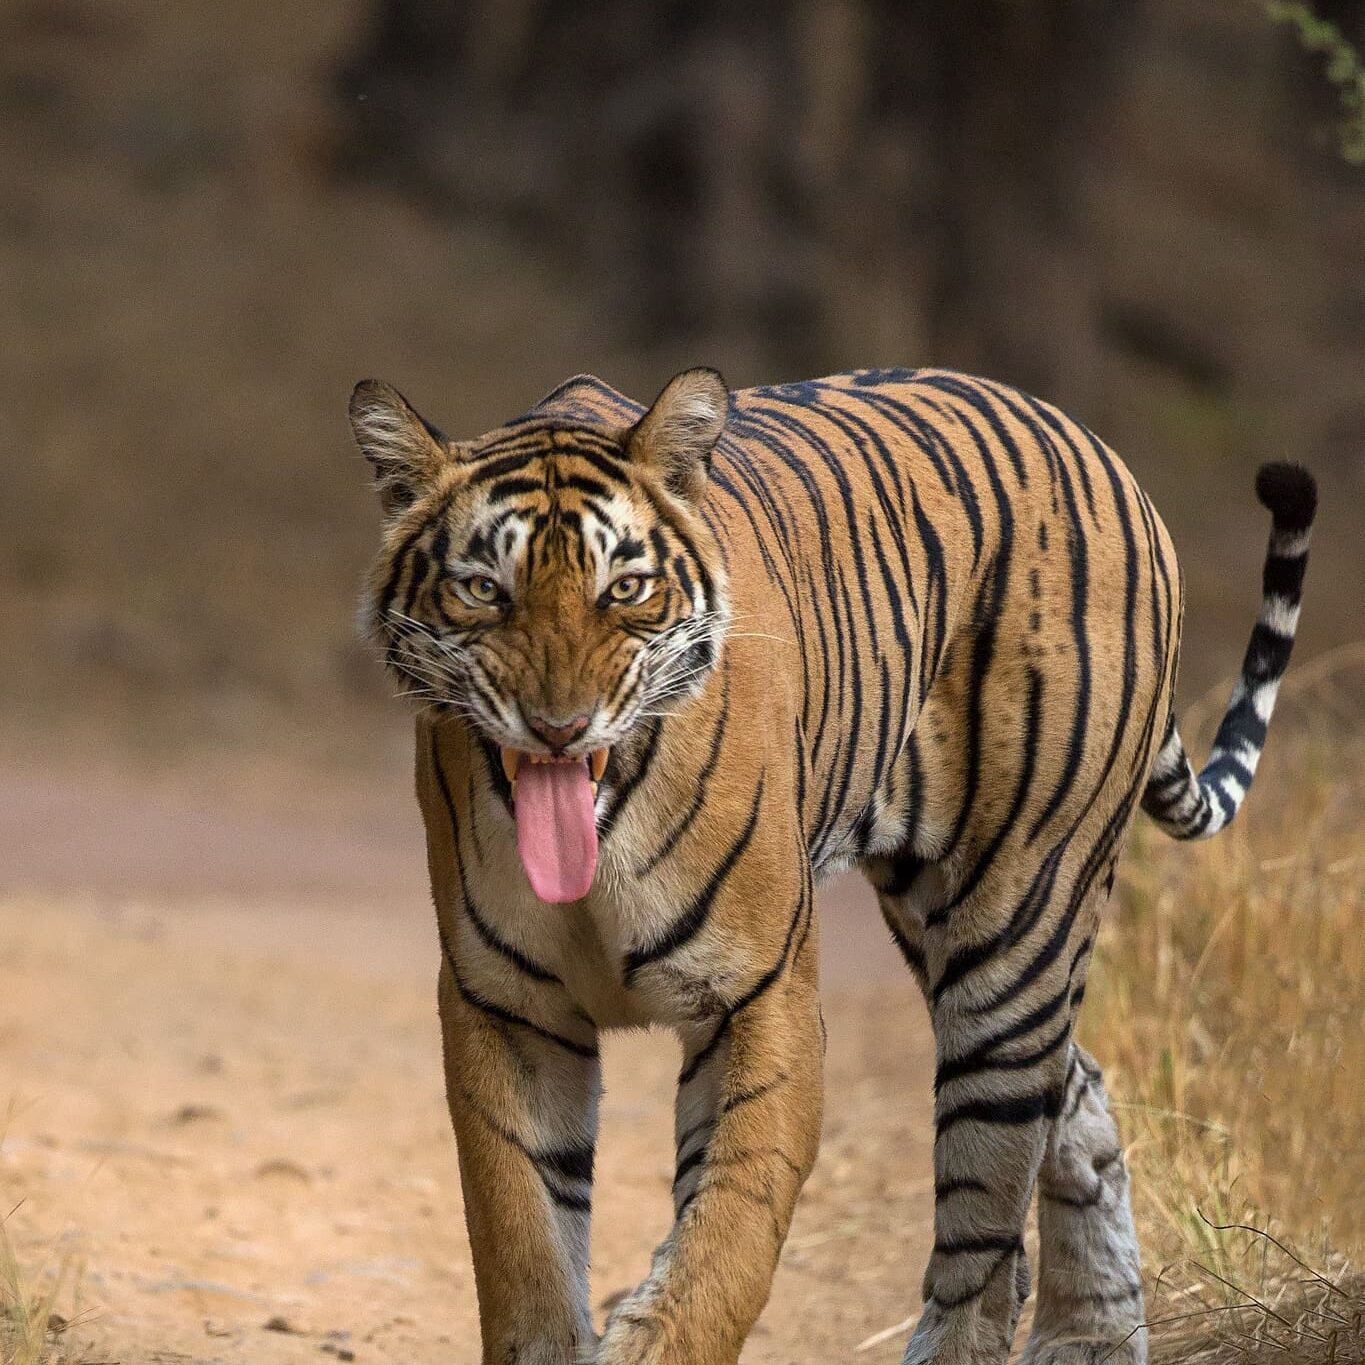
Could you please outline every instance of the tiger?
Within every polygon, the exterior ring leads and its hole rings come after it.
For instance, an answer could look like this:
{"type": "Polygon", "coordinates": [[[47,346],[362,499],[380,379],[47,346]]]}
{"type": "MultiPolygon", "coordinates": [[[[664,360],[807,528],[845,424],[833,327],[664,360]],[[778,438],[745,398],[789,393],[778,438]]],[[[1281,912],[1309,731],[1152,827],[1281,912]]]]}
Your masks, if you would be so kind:
{"type": "Polygon", "coordinates": [[[1039,1251],[1028,1365],[1146,1360],[1143,1287],[1125,1158],[1099,1066],[1074,1037],[1099,919],[1138,806],[1178,840],[1211,836],[1233,817],[1249,790],[1296,632],[1317,487],[1297,464],[1263,465],[1255,489],[1272,518],[1260,613],[1208,762],[1196,773],[1172,710],[1185,597],[1169,531],[1123,462],[1084,426],[1013,387],[945,369],[878,368],[734,392],[712,368],[678,373],[647,409],[590,374],[568,379],[519,417],[474,440],[450,440],[389,385],[368,379],[354,388],[349,417],[382,503],[382,543],[364,588],[364,626],[416,707],[416,779],[440,944],[438,994],[445,1076],[476,1282],[484,1365],[734,1365],[762,1307],[821,1133],[824,1029],[818,992],[816,886],[839,869],[860,868],[927,1005],[934,1035],[934,1242],[904,1365],[987,1365],[1007,1359],[1032,1282],[1022,1234],[1036,1195],[1039,1251]],[[654,1025],[679,1039],[672,1224],[642,1281],[595,1332],[587,1276],[602,1032],[654,1025]]]}

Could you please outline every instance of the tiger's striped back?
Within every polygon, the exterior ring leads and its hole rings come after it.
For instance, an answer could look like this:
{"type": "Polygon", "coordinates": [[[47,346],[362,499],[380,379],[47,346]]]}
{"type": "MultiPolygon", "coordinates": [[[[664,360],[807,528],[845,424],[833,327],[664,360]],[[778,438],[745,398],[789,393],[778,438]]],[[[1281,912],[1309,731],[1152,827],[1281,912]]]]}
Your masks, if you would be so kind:
{"type": "MultiPolygon", "coordinates": [[[[821,780],[810,843],[818,866],[876,853],[907,831],[919,767],[914,728],[966,599],[979,642],[976,677],[984,687],[1010,603],[1027,601],[1026,654],[1052,653],[1051,672],[1071,671],[1065,755],[1079,755],[1089,727],[1112,724],[1144,687],[1159,694],[1151,716],[1164,742],[1143,807],[1176,837],[1205,837],[1224,827],[1247,794],[1296,630],[1315,496],[1311,478],[1295,465],[1267,466],[1258,478],[1257,494],[1276,519],[1265,569],[1264,605],[1208,769],[1197,780],[1178,736],[1171,707],[1183,604],[1177,556],[1158,514],[1124,465],[1097,437],[1050,405],[1006,386],[951,371],[876,369],[733,393],[728,427],[715,452],[709,521],[723,547],[743,539],[794,625],[805,681],[801,718],[821,780]],[[832,709],[834,736],[811,719],[832,709]]],[[[578,376],[556,389],[534,409],[576,422],[627,426],[645,410],[592,376],[578,376]]],[[[1042,678],[1012,695],[1023,714],[1033,685],[1042,691],[1042,678]]],[[[1037,745],[1046,748],[1047,717],[1039,715],[1037,745]]],[[[1080,777],[1069,768],[1057,782],[1063,788],[1080,777]]]]}

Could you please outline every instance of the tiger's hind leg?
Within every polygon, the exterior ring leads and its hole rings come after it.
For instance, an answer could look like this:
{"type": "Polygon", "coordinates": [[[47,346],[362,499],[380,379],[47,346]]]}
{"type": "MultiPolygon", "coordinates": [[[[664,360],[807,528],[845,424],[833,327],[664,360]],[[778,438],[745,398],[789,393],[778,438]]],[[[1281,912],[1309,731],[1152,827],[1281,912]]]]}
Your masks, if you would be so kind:
{"type": "Polygon", "coordinates": [[[1030,1283],[1022,1236],[1036,1185],[1040,1195],[1040,1283],[1037,1316],[1024,1359],[1031,1365],[1092,1365],[1105,1356],[1128,1365],[1144,1361],[1143,1305],[1126,1170],[1096,1064],[1071,1038],[1102,902],[1107,895],[1121,826],[1095,817],[1101,837],[1056,845],[1047,855],[996,862],[965,880],[950,881],[942,865],[911,860],[872,860],[867,867],[889,926],[928,1001],[935,1034],[935,1247],[924,1281],[924,1309],[903,1361],[909,1365],[999,1365],[1007,1359],[1030,1283]]]}
{"type": "MultiPolygon", "coordinates": [[[[954,957],[943,925],[926,926],[925,885],[937,876],[931,867],[906,894],[878,893],[883,913],[928,1002],[936,1039],[935,1245],[923,1283],[924,1310],[904,1356],[904,1365],[1001,1365],[1009,1355],[1030,1279],[1022,1237],[1038,1171],[1043,1163],[1051,1117],[1063,1087],[1070,1032],[1069,986],[1063,986],[1052,1008],[1015,1008],[1003,1001],[1001,1010],[978,1010],[951,987],[954,957]]],[[[887,885],[877,868],[868,868],[875,885],[887,885]]]]}
{"type": "Polygon", "coordinates": [[[1073,1042],[1062,1106],[1048,1140],[1038,1185],[1040,1257],[1038,1299],[1033,1329],[1020,1365],[1142,1365],[1146,1358],[1146,1333],[1138,1247],[1130,1202],[1128,1176],[1116,1126],[1110,1112],[1099,1066],[1073,1042]]]}
{"type": "Polygon", "coordinates": [[[1061,1085],[1065,1056],[1054,1053],[1055,1031],[1069,1029],[1069,1021],[1032,1028],[1013,1040],[1018,1018],[992,1027],[952,1003],[931,1005],[937,1056],[935,1116],[935,1241],[923,1284],[924,1310],[904,1356],[904,1365],[991,1365],[1007,1360],[1031,1279],[1022,1238],[1037,1176],[1044,1159],[1049,1122],[1061,1085]]]}

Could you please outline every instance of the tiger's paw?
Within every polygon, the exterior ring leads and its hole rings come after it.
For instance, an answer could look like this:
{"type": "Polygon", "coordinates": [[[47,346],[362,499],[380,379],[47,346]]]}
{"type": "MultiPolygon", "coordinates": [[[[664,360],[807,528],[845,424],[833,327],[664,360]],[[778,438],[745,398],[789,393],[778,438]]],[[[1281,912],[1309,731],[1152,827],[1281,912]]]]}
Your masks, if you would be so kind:
{"type": "Polygon", "coordinates": [[[907,1347],[901,1365],[1003,1365],[1008,1358],[1013,1332],[1013,1322],[1002,1324],[985,1319],[976,1304],[944,1310],[930,1297],[907,1347]]]}
{"type": "Polygon", "coordinates": [[[955,1340],[953,1316],[943,1312],[933,1300],[929,1299],[908,1344],[901,1365],[957,1365],[971,1358],[961,1353],[960,1342],[955,1340]]]}
{"type": "Polygon", "coordinates": [[[631,1296],[624,1300],[612,1311],[592,1365],[663,1365],[668,1358],[665,1354],[668,1336],[665,1325],[656,1312],[631,1296]]]}
{"type": "Polygon", "coordinates": [[[1059,1335],[1053,1336],[1034,1335],[1030,1337],[1020,1358],[1019,1365],[1147,1365],[1147,1333],[1145,1328],[1136,1328],[1126,1340],[1108,1333],[1102,1336],[1059,1335]]]}

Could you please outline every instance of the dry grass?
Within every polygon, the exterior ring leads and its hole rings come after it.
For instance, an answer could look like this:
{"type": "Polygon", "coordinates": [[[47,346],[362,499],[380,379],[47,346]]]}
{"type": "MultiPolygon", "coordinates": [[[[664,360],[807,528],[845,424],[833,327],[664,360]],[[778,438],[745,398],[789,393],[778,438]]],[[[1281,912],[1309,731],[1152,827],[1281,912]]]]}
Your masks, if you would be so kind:
{"type": "Polygon", "coordinates": [[[1154,1358],[1208,1362],[1238,1360],[1365,1361],[1365,1281],[1350,1267],[1365,1260],[1365,916],[1365,731],[1365,651],[1356,646],[1303,668],[1272,731],[1270,751],[1242,822],[1205,846],[1169,845],[1150,825],[1140,829],[1095,971],[1082,1029],[1108,1070],[1133,1168],[1135,1200],[1154,1292],[1149,1301],[1154,1358]]]}
{"type": "Polygon", "coordinates": [[[60,1338],[68,1322],[56,1312],[56,1306],[65,1286],[66,1275],[62,1271],[45,1277],[42,1289],[31,1282],[21,1268],[7,1232],[4,1221],[0,1221],[0,1361],[5,1365],[59,1365],[65,1358],[60,1349],[60,1338]]]}
{"type": "Polygon", "coordinates": [[[1162,1296],[1160,1313],[1152,1313],[1152,1359],[1159,1365],[1272,1365],[1356,1365],[1365,1360],[1365,1277],[1340,1272],[1334,1277],[1314,1271],[1280,1246],[1271,1253],[1281,1260],[1281,1268],[1266,1271],[1252,1287],[1223,1285],[1221,1301],[1213,1302],[1193,1288],[1162,1296]]]}
{"type": "MultiPolygon", "coordinates": [[[[70,1318],[56,1311],[61,1303],[74,1305],[78,1292],[79,1277],[68,1258],[55,1267],[45,1266],[35,1273],[23,1267],[9,1234],[8,1222],[19,1206],[0,1212],[0,1365],[74,1365],[63,1346],[63,1336],[76,1320],[85,1317],[73,1306],[68,1308],[70,1318]]],[[[0,1115],[0,1149],[4,1146],[9,1121],[15,1112],[12,1103],[8,1115],[0,1115]]]]}

